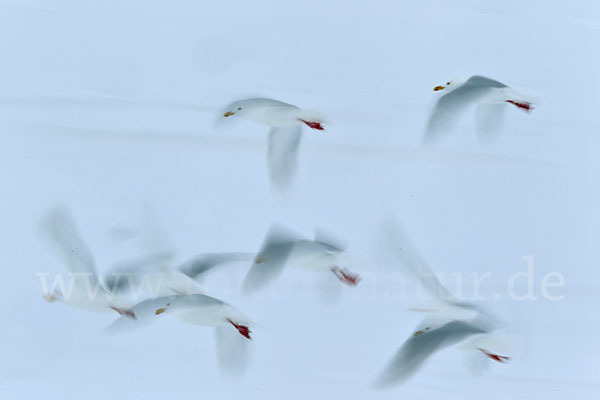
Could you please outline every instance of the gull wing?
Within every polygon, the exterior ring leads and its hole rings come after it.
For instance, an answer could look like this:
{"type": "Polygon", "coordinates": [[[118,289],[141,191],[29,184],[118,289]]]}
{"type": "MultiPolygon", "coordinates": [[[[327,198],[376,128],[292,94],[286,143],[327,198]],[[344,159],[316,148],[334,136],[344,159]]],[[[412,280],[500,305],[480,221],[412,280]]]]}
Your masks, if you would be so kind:
{"type": "Polygon", "coordinates": [[[190,259],[182,264],[179,268],[180,271],[191,278],[196,279],[209,270],[217,266],[227,263],[250,260],[255,256],[251,253],[232,252],[230,253],[208,253],[199,255],[190,259]]]}
{"type": "Polygon", "coordinates": [[[243,285],[243,290],[247,293],[254,292],[263,288],[281,273],[298,239],[296,235],[278,225],[274,225],[270,229],[245,278],[243,285]]]}
{"type": "Polygon", "coordinates": [[[217,358],[217,364],[222,373],[233,378],[238,378],[245,372],[249,357],[248,348],[250,341],[242,336],[231,325],[219,326],[215,327],[215,335],[217,358]]]}
{"type": "Polygon", "coordinates": [[[503,126],[504,114],[506,107],[506,103],[483,103],[478,105],[476,112],[476,130],[480,141],[485,142],[495,139],[500,131],[501,131],[503,126]]]}
{"type": "Polygon", "coordinates": [[[471,76],[463,85],[440,97],[433,110],[427,125],[425,136],[425,143],[430,144],[436,141],[440,135],[446,130],[450,129],[457,115],[470,105],[489,94],[493,88],[503,88],[507,86],[502,83],[482,76],[471,76]]]}
{"type": "Polygon", "coordinates": [[[107,290],[114,294],[122,292],[130,288],[130,284],[139,284],[145,275],[147,276],[161,272],[165,273],[169,267],[169,262],[173,255],[170,253],[160,253],[143,256],[121,262],[115,265],[108,273],[104,274],[104,280],[107,290]]]}
{"type": "Polygon", "coordinates": [[[438,351],[461,341],[475,334],[486,333],[483,329],[461,321],[452,321],[437,329],[429,331],[418,331],[406,340],[388,365],[381,374],[376,383],[377,386],[387,386],[401,383],[414,374],[425,362],[432,355],[438,351]]]}
{"type": "Polygon", "coordinates": [[[287,191],[294,177],[297,164],[298,150],[301,140],[301,125],[292,125],[283,127],[272,127],[269,134],[268,155],[268,166],[270,179],[272,187],[278,191],[283,193],[287,191]]]}
{"type": "Polygon", "coordinates": [[[346,247],[345,243],[337,238],[329,232],[322,229],[316,229],[315,235],[314,242],[322,245],[331,251],[336,252],[343,252],[346,247]]]}
{"type": "Polygon", "coordinates": [[[406,272],[414,276],[424,288],[430,292],[434,297],[444,302],[450,301],[453,297],[451,293],[442,285],[433,271],[419,252],[410,239],[407,233],[403,230],[399,224],[391,220],[387,220],[384,225],[385,235],[393,246],[395,254],[400,261],[403,268],[406,272]]]}
{"type": "Polygon", "coordinates": [[[47,214],[42,224],[44,229],[56,247],[62,254],[67,264],[69,271],[75,274],[84,274],[94,281],[89,283],[96,285],[98,281],[94,258],[91,252],[81,237],[68,210],[61,207],[56,207],[47,214]]]}

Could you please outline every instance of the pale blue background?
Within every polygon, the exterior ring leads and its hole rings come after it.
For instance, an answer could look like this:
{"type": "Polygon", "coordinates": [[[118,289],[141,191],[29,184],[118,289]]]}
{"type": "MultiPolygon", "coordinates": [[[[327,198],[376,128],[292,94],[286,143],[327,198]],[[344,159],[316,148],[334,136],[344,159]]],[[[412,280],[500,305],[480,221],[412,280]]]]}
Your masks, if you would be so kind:
{"type": "Polygon", "coordinates": [[[74,1],[0,1],[0,311],[0,398],[125,398],[349,398],[596,398],[598,391],[598,269],[599,205],[598,178],[600,4],[595,1],[370,1],[74,1]],[[215,274],[213,292],[240,307],[262,325],[255,327],[251,363],[244,379],[237,383],[218,377],[211,330],[168,320],[130,335],[110,337],[101,333],[116,315],[89,314],[63,305],[44,303],[36,272],[64,273],[64,265],[39,233],[39,219],[56,202],[69,204],[102,270],[138,251],[130,241],[118,242],[108,233],[115,225],[137,221],[144,203],[151,203],[164,222],[181,259],[206,251],[253,251],[273,220],[282,221],[309,236],[317,225],[339,234],[348,244],[350,250],[372,264],[382,263],[376,249],[382,215],[397,215],[439,273],[489,271],[493,277],[481,286],[491,309],[503,317],[526,341],[525,353],[508,365],[495,364],[480,378],[465,373],[458,350],[440,352],[407,384],[388,392],[374,393],[367,387],[420,319],[405,309],[415,304],[409,298],[387,295],[394,264],[363,269],[363,283],[354,290],[346,288],[336,303],[326,306],[316,297],[311,276],[291,271],[257,299],[245,299],[234,292],[246,265],[215,274]],[[478,144],[470,113],[433,153],[420,148],[424,125],[435,99],[432,87],[453,78],[481,73],[506,83],[539,102],[531,115],[509,108],[503,135],[491,145],[478,144]],[[286,202],[270,195],[265,164],[266,128],[246,122],[216,126],[220,110],[230,101],[255,94],[322,111],[331,121],[325,132],[307,131],[302,145],[297,180],[286,202]],[[566,296],[562,301],[491,301],[493,293],[504,293],[508,277],[527,268],[522,256],[534,255],[536,291],[545,273],[562,272],[567,285],[555,291],[566,296]]]}

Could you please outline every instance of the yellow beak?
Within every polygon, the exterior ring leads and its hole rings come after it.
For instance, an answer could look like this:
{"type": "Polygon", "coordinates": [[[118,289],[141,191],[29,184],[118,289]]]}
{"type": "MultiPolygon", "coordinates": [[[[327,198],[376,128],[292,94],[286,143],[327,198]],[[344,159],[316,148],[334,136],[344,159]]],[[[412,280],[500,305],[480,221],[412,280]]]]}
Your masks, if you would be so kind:
{"type": "Polygon", "coordinates": [[[435,87],[432,89],[435,91],[443,90],[446,87],[442,86],[439,85],[435,87]]]}
{"type": "Polygon", "coordinates": [[[228,117],[231,116],[235,114],[234,112],[229,111],[225,113],[224,112],[224,117],[228,117]]]}
{"type": "Polygon", "coordinates": [[[53,294],[47,293],[43,295],[44,299],[48,302],[53,302],[57,299],[52,295],[53,294]]]}

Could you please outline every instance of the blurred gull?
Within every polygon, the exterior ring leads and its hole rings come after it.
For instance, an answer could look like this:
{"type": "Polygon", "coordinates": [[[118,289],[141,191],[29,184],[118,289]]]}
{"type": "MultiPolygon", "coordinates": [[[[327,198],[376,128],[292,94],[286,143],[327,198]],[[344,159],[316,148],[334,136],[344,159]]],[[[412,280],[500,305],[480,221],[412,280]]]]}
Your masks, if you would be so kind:
{"type": "Polygon", "coordinates": [[[167,231],[161,223],[157,214],[146,204],[141,226],[137,229],[127,229],[135,233],[133,236],[143,252],[150,255],[121,263],[105,275],[106,287],[114,293],[124,294],[127,290],[136,298],[145,288],[151,297],[158,297],[176,294],[200,294],[205,292],[197,282],[214,268],[239,261],[250,261],[253,257],[253,253],[229,252],[223,252],[205,253],[197,255],[176,266],[173,261],[175,252],[167,231]]]}
{"type": "Polygon", "coordinates": [[[128,317],[133,317],[126,302],[112,294],[100,280],[96,271],[95,262],[92,254],[80,236],[68,211],[64,208],[56,207],[50,211],[44,219],[42,225],[49,237],[62,254],[67,262],[67,267],[71,273],[71,286],[66,290],[51,289],[51,292],[45,294],[44,298],[49,302],[60,301],[88,311],[106,311],[113,310],[128,317]]]}
{"type": "Polygon", "coordinates": [[[490,139],[502,129],[504,109],[507,103],[530,113],[533,109],[532,103],[503,83],[483,76],[476,75],[466,79],[457,79],[435,87],[433,91],[441,91],[448,92],[439,98],[430,117],[425,136],[425,143],[429,144],[435,142],[442,133],[450,128],[457,115],[470,105],[476,104],[476,129],[480,139],[490,139]]]}
{"type": "Polygon", "coordinates": [[[264,98],[253,98],[234,102],[228,106],[223,116],[227,117],[236,116],[270,127],[268,151],[268,162],[269,174],[272,187],[280,192],[284,192],[289,188],[295,173],[297,162],[297,156],[301,138],[301,129],[303,124],[315,130],[324,130],[322,125],[323,120],[312,113],[302,110],[296,106],[275,100],[264,98]]]}
{"type": "Polygon", "coordinates": [[[106,329],[107,333],[114,333],[141,327],[164,317],[163,315],[171,315],[184,322],[195,325],[215,327],[215,337],[217,344],[217,353],[219,365],[223,371],[233,375],[240,375],[244,370],[248,359],[247,350],[247,341],[252,337],[250,328],[253,324],[247,317],[234,307],[218,299],[201,294],[191,295],[174,295],[145,300],[131,308],[134,319],[121,317],[106,329]]]}
{"type": "Polygon", "coordinates": [[[270,229],[246,276],[243,285],[243,290],[248,293],[260,290],[280,274],[286,265],[321,272],[332,272],[341,282],[354,287],[360,280],[359,276],[350,272],[345,268],[339,266],[351,262],[350,258],[345,254],[344,246],[319,231],[313,240],[302,239],[296,234],[277,225],[273,225],[270,229]]]}
{"type": "Polygon", "coordinates": [[[507,349],[506,344],[497,333],[501,327],[498,321],[473,304],[462,302],[452,296],[448,290],[444,287],[410,241],[408,237],[399,227],[388,223],[386,236],[395,243],[396,253],[405,272],[416,278],[419,282],[440,304],[433,307],[412,309],[427,314],[420,324],[403,344],[389,364],[380,375],[375,385],[382,387],[402,383],[415,373],[435,352],[459,343],[464,343],[458,348],[475,354],[481,366],[481,360],[489,359],[502,363],[509,361],[510,357],[496,353],[495,349],[507,349]]]}

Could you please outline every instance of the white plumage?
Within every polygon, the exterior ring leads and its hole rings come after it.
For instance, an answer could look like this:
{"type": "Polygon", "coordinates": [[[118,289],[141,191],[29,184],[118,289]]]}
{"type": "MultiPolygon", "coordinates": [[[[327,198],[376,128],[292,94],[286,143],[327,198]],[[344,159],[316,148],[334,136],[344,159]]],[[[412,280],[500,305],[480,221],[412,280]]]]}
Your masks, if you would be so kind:
{"type": "Polygon", "coordinates": [[[270,127],[268,146],[268,166],[271,186],[281,193],[287,191],[293,180],[297,164],[298,150],[301,142],[302,124],[316,130],[325,130],[322,126],[322,119],[293,105],[267,98],[253,98],[234,102],[229,105],[223,115],[225,118],[233,116],[239,117],[270,127]]]}
{"type": "Polygon", "coordinates": [[[466,79],[457,79],[435,87],[433,91],[445,91],[444,95],[439,98],[432,112],[427,125],[425,137],[425,143],[430,144],[438,140],[439,136],[452,128],[453,121],[470,105],[476,105],[476,129],[480,139],[489,139],[501,131],[503,123],[503,116],[506,105],[511,104],[529,113],[533,108],[532,103],[519,93],[501,82],[481,76],[476,75],[466,79]]]}

